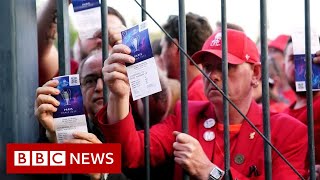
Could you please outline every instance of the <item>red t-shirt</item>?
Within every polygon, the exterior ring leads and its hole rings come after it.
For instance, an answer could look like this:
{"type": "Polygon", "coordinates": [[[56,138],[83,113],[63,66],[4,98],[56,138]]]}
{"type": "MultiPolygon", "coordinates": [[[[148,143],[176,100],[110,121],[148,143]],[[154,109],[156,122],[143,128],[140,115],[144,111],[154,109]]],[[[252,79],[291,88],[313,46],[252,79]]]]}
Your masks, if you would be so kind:
{"type": "MultiPolygon", "coordinates": [[[[316,96],[313,101],[314,127],[315,146],[315,152],[316,160],[316,164],[320,164],[320,96],[316,96]]],[[[294,106],[296,102],[295,102],[287,108],[284,112],[294,117],[299,120],[303,123],[307,125],[308,124],[307,117],[307,107],[305,106],[301,108],[297,109],[293,109],[294,106]]]]}
{"type": "Polygon", "coordinates": [[[289,105],[287,105],[287,104],[283,102],[279,102],[272,100],[270,100],[270,111],[275,112],[282,112],[286,109],[287,109],[289,105]]]}
{"type": "Polygon", "coordinates": [[[283,95],[286,100],[288,100],[289,103],[287,104],[291,104],[295,102],[296,100],[296,95],[294,90],[290,89],[289,90],[283,91],[283,95]]]}
{"type": "Polygon", "coordinates": [[[195,101],[208,101],[208,100],[204,93],[204,86],[202,78],[202,75],[199,75],[195,77],[188,86],[188,100],[195,101]]]}

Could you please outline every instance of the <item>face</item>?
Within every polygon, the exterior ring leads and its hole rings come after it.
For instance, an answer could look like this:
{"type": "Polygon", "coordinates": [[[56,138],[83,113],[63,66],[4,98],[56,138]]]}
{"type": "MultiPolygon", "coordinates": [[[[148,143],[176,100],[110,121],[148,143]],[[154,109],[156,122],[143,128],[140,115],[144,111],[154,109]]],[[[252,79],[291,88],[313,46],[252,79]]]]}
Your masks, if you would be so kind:
{"type": "Polygon", "coordinates": [[[284,54],[279,50],[275,48],[270,47],[268,50],[268,55],[276,61],[274,62],[277,62],[280,67],[282,67],[284,63],[284,54]]]}
{"type": "Polygon", "coordinates": [[[85,109],[88,114],[89,118],[94,118],[95,114],[103,107],[103,82],[101,76],[102,78],[102,60],[101,56],[90,56],[83,65],[82,71],[80,79],[81,79],[81,88],[83,96],[84,103],[85,109]]]}
{"type": "Polygon", "coordinates": [[[286,76],[289,84],[292,88],[293,89],[295,89],[295,68],[293,52],[293,47],[291,42],[290,44],[288,44],[285,55],[285,62],[284,67],[286,76]]]}
{"type": "MultiPolygon", "coordinates": [[[[81,51],[84,56],[87,56],[92,51],[96,49],[101,49],[102,45],[102,39],[101,29],[100,32],[96,34],[94,38],[82,40],[79,40],[80,46],[81,51]]],[[[107,22],[109,27],[111,26],[115,26],[115,27],[123,25],[121,21],[117,16],[108,14],[110,15],[107,16],[107,22]]]]}
{"type": "MultiPolygon", "coordinates": [[[[255,77],[254,74],[253,65],[248,63],[244,63],[238,65],[228,64],[228,95],[231,100],[236,103],[243,101],[244,99],[248,99],[251,103],[252,98],[253,85],[260,77],[255,77]]],[[[223,86],[222,77],[222,63],[221,58],[210,54],[204,56],[203,70],[204,71],[221,90],[223,86]]],[[[218,107],[222,107],[223,97],[215,87],[205,78],[204,80],[205,86],[205,93],[208,98],[212,103],[218,107]]]]}
{"type": "Polygon", "coordinates": [[[163,65],[165,69],[167,72],[167,76],[170,78],[180,80],[180,69],[179,54],[174,44],[170,44],[165,38],[165,36],[163,36],[160,42],[160,45],[162,49],[160,57],[163,63],[163,65]]]}

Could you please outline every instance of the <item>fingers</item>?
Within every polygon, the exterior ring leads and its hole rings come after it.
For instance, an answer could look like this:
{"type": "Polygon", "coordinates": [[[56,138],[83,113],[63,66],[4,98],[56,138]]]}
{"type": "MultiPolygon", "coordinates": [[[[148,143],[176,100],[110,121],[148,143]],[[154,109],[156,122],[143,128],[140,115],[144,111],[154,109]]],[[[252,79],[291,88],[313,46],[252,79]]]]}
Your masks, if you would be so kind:
{"type": "Polygon", "coordinates": [[[118,53],[114,53],[116,54],[113,54],[108,58],[106,64],[107,62],[107,66],[108,65],[115,63],[125,64],[126,63],[134,63],[135,59],[131,56],[127,54],[118,53]]]}
{"type": "Polygon", "coordinates": [[[319,65],[320,61],[320,55],[315,57],[314,56],[313,61],[314,63],[318,63],[319,65]]]}
{"type": "Polygon", "coordinates": [[[74,132],[73,135],[75,139],[79,139],[87,141],[92,143],[99,144],[97,143],[101,144],[102,143],[94,134],[85,132],[74,132]]]}
{"type": "Polygon", "coordinates": [[[313,62],[316,63],[320,63],[320,51],[319,49],[316,53],[316,55],[313,59],[313,62]]]}
{"type": "Polygon", "coordinates": [[[193,142],[194,138],[191,136],[187,134],[178,132],[179,131],[174,131],[173,134],[176,138],[176,142],[182,143],[186,143],[193,142]]]}
{"type": "Polygon", "coordinates": [[[52,113],[57,111],[57,108],[55,107],[51,104],[42,104],[37,108],[35,110],[35,115],[43,126],[44,126],[44,128],[51,132],[54,132],[53,118],[52,113]]]}
{"type": "Polygon", "coordinates": [[[103,71],[108,73],[115,72],[113,71],[119,72],[123,74],[127,75],[127,73],[126,66],[122,64],[116,63],[112,63],[114,64],[111,64],[105,67],[103,71]]]}
{"type": "Polygon", "coordinates": [[[110,57],[105,61],[105,63],[110,64],[115,63],[115,62],[123,64],[126,63],[133,63],[135,59],[131,56],[129,55],[131,51],[129,47],[125,45],[121,44],[117,45],[115,45],[112,50],[110,57]]]}
{"type": "Polygon", "coordinates": [[[58,84],[58,81],[56,80],[53,80],[49,81],[41,87],[38,87],[36,91],[36,97],[37,97],[41,94],[47,94],[58,95],[60,93],[59,89],[55,88],[58,84]]]}
{"type": "Polygon", "coordinates": [[[82,139],[71,139],[69,140],[65,140],[64,143],[77,144],[94,144],[92,142],[82,139]]]}
{"type": "Polygon", "coordinates": [[[127,28],[124,26],[109,26],[108,28],[109,42],[110,46],[113,46],[117,44],[120,44],[122,41],[121,31],[125,30],[127,28]]]}
{"type": "Polygon", "coordinates": [[[43,104],[51,104],[55,106],[59,106],[60,104],[60,102],[53,97],[49,95],[41,94],[40,93],[36,100],[36,107],[38,107],[43,104]]]}
{"type": "Polygon", "coordinates": [[[102,175],[101,173],[95,173],[93,174],[89,174],[90,178],[90,180],[100,180],[102,175]]]}
{"type": "Polygon", "coordinates": [[[187,158],[191,158],[192,153],[191,153],[187,151],[174,151],[173,155],[174,153],[174,157],[182,158],[186,159],[187,158]]]}
{"type": "Polygon", "coordinates": [[[55,79],[53,80],[51,80],[47,82],[42,86],[44,87],[57,87],[59,83],[59,81],[55,79]]]}

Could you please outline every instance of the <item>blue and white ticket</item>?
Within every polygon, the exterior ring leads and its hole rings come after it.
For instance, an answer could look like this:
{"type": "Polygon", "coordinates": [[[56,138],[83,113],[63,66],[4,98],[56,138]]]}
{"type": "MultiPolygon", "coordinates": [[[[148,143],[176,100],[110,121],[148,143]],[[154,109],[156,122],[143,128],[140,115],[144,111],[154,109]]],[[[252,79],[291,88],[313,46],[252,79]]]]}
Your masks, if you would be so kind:
{"type": "Polygon", "coordinates": [[[128,46],[131,50],[131,54],[135,59],[135,64],[127,64],[127,72],[131,89],[133,100],[136,100],[153,94],[161,91],[161,87],[158,72],[156,63],[152,52],[147,25],[147,20],[127,30],[121,32],[122,36],[122,43],[128,46]]]}
{"type": "Polygon", "coordinates": [[[80,39],[87,39],[92,38],[98,36],[101,31],[101,12],[99,0],[72,0],[72,3],[74,11],[74,20],[75,26],[78,32],[80,39]]]}
{"type": "MultiPolygon", "coordinates": [[[[295,73],[295,80],[296,90],[297,92],[306,91],[306,69],[305,48],[305,33],[304,28],[298,28],[292,35],[292,41],[294,53],[295,73]]],[[[320,65],[312,62],[312,87],[313,91],[319,91],[320,89],[320,65]]],[[[313,28],[311,31],[311,57],[314,58],[315,56],[316,51],[320,50],[319,37],[317,33],[313,28]]]]}
{"type": "Polygon", "coordinates": [[[57,107],[57,111],[53,114],[54,122],[54,126],[56,133],[58,143],[62,143],[63,141],[68,140],[73,138],[72,133],[76,131],[84,132],[88,132],[85,114],[83,105],[83,101],[81,92],[79,74],[71,75],[61,76],[54,78],[60,81],[57,87],[60,91],[60,95],[54,96],[61,104],[57,107]]]}

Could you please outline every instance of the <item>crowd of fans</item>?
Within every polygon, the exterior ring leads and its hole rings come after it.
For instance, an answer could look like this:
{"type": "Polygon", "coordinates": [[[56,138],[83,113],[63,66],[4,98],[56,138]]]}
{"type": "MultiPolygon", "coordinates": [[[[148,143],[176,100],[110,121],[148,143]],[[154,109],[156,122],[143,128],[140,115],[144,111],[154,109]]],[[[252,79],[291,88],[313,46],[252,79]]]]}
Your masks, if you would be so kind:
{"type": "MultiPolygon", "coordinates": [[[[182,133],[181,125],[180,82],[180,56],[179,49],[165,34],[160,39],[153,41],[152,48],[157,63],[162,91],[151,96],[149,105],[151,126],[150,132],[151,170],[151,179],[181,179],[182,170],[188,173],[192,179],[222,179],[224,174],[223,97],[219,92],[200,72],[192,63],[186,64],[189,123],[189,134],[182,133]]],[[[128,47],[122,44],[120,32],[126,28],[126,23],[120,13],[112,7],[108,7],[108,26],[110,55],[102,66],[101,35],[88,39],[77,39],[71,61],[71,72],[80,74],[81,88],[89,133],[74,133],[74,139],[68,143],[104,143],[113,142],[120,143],[125,150],[122,155],[123,161],[123,174],[110,174],[107,179],[143,179],[144,153],[143,129],[144,125],[144,106],[141,100],[133,101],[131,95],[125,64],[135,62],[128,47]],[[103,96],[103,82],[109,89],[108,103],[104,105],[103,96]]],[[[282,34],[268,42],[268,50],[271,141],[274,145],[302,176],[309,178],[308,152],[306,92],[295,92],[295,67],[291,35],[282,34]]],[[[227,23],[228,47],[228,96],[259,130],[263,132],[261,100],[263,95],[261,88],[261,68],[259,46],[249,38],[241,26],[227,23]]],[[[56,137],[52,114],[57,110],[58,102],[52,95],[57,95],[58,81],[51,79],[58,75],[58,56],[54,41],[56,37],[56,8],[55,1],[48,1],[38,14],[39,87],[36,92],[35,115],[41,124],[39,142],[49,142],[56,143],[56,137]]],[[[263,140],[230,104],[229,109],[230,150],[231,164],[230,173],[233,179],[265,179],[264,168],[263,140]]],[[[218,87],[222,89],[222,56],[221,23],[216,23],[216,28],[212,28],[205,17],[189,12],[186,16],[187,52],[218,87]]],[[[276,153],[272,151],[272,179],[299,179],[291,169],[276,153]]],[[[313,91],[313,102],[316,164],[320,164],[320,92],[313,91]]],[[[171,15],[163,26],[175,42],[179,42],[178,16],[171,15]]],[[[92,174],[90,175],[74,175],[73,179],[101,179],[102,174],[92,174]]],[[[313,60],[315,64],[320,63],[320,49],[313,60]]],[[[316,165],[317,178],[319,179],[320,166],[316,165]]],[[[61,178],[55,175],[55,179],[61,178]]]]}

